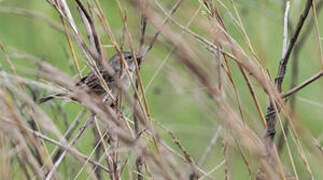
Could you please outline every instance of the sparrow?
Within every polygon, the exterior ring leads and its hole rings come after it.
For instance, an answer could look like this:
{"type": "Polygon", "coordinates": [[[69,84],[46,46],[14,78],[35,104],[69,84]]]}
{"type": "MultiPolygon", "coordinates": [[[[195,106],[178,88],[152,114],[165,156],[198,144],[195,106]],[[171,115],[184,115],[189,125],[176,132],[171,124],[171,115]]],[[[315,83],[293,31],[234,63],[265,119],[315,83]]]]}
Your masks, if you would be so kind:
{"type": "MultiPolygon", "coordinates": [[[[117,97],[119,94],[119,89],[117,85],[117,77],[122,86],[127,90],[130,86],[133,74],[135,70],[135,60],[133,57],[132,53],[127,51],[122,52],[125,61],[126,61],[128,67],[127,67],[130,73],[130,78],[128,75],[125,68],[127,68],[121,63],[121,58],[118,53],[112,56],[108,61],[108,65],[114,70],[114,74],[112,76],[102,65],[98,65],[98,69],[103,78],[107,85],[113,97],[117,97]]],[[[113,100],[103,87],[97,75],[92,71],[87,75],[79,80],[75,85],[76,89],[77,88],[85,89],[88,93],[92,93],[103,98],[103,101],[113,104],[113,100]]],[[[66,93],[58,93],[56,94],[47,96],[40,99],[39,102],[40,104],[48,101],[58,97],[67,97],[72,100],[77,101],[77,97],[71,97],[66,93]]]]}

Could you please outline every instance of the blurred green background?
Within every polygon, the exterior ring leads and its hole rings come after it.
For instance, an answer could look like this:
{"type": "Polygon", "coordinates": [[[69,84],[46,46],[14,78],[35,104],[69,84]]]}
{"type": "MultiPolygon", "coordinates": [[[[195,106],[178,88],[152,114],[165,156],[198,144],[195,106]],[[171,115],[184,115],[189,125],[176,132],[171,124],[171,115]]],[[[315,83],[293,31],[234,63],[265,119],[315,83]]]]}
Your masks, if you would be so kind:
{"type": "MultiPolygon", "coordinates": [[[[217,119],[207,114],[194,96],[195,91],[204,91],[191,83],[177,83],[177,79],[171,79],[169,74],[175,70],[183,78],[191,81],[183,68],[170,56],[167,64],[156,77],[146,92],[152,117],[157,122],[174,131],[177,136],[187,150],[197,163],[218,127],[217,119]]],[[[45,22],[36,18],[18,15],[12,12],[6,12],[10,8],[21,8],[42,14],[60,23],[59,15],[46,1],[26,0],[1,0],[0,5],[0,40],[7,49],[13,48],[41,58],[56,67],[72,76],[76,75],[65,35],[51,27],[45,22]]],[[[272,79],[275,77],[282,52],[283,26],[283,14],[282,5],[285,1],[273,0],[262,0],[256,1],[242,0],[236,3],[241,17],[252,44],[261,60],[261,64],[267,69],[272,79]]],[[[296,119],[315,137],[322,137],[323,123],[322,119],[323,113],[323,78],[314,83],[297,93],[296,119]]],[[[235,63],[230,62],[230,67],[241,98],[245,121],[261,136],[263,132],[263,128],[247,87],[235,63]]],[[[300,51],[298,84],[319,71],[321,66],[314,28],[304,46],[300,51]]],[[[44,107],[63,133],[66,129],[63,119],[65,117],[70,124],[80,110],[80,105],[57,100],[44,107]],[[63,104],[62,114],[57,114],[56,104],[63,104]]],[[[144,86],[148,84],[153,75],[168,53],[170,48],[162,45],[163,37],[159,37],[160,42],[157,42],[143,63],[141,71],[144,86]]],[[[115,1],[109,0],[100,2],[106,16],[118,41],[121,42],[122,36],[122,25],[115,1]]],[[[231,149],[232,179],[249,179],[248,171],[236,149],[231,149]]],[[[129,4],[122,2],[123,7],[127,9],[127,22],[132,33],[137,37],[140,31],[140,15],[129,4]]],[[[223,152],[222,143],[219,139],[202,168],[209,171],[223,160],[223,152]]],[[[226,25],[231,35],[247,52],[247,47],[241,33],[225,11],[220,9],[226,25]]],[[[93,139],[90,127],[75,146],[88,155],[93,147],[93,139]]],[[[187,7],[196,9],[199,5],[197,0],[184,1],[182,6],[175,15],[183,24],[189,20],[188,13],[183,10],[187,7]]],[[[294,28],[304,5],[304,1],[291,1],[290,22],[294,28]]],[[[305,171],[302,161],[296,152],[294,143],[289,139],[293,152],[300,178],[305,179],[309,178],[305,171]]],[[[68,168],[70,163],[68,158],[61,167],[61,172],[65,172],[66,178],[76,174],[81,166],[74,163],[74,168],[68,168]]],[[[323,178],[322,168],[311,158],[311,154],[305,151],[311,163],[313,174],[316,179],[323,178]]],[[[267,97],[261,88],[255,82],[256,94],[261,103],[264,113],[268,104],[267,97]]],[[[70,8],[79,28],[85,33],[79,15],[76,10],[74,1],[69,1],[70,8]]],[[[23,69],[30,66],[25,60],[14,59],[14,63],[18,68],[18,74],[24,74],[23,69]]],[[[284,92],[289,89],[291,76],[291,63],[289,65],[283,87],[284,92]]],[[[173,148],[177,149],[164,130],[156,125],[158,132],[173,148]]],[[[74,42],[81,68],[85,67],[84,58],[74,42]]],[[[205,31],[198,27],[194,21],[191,29],[203,35],[207,36],[205,31]]],[[[211,175],[221,178],[224,174],[224,165],[211,175]]],[[[2,53],[0,53],[0,62],[4,69],[8,70],[8,66],[2,53]]],[[[99,29],[103,43],[107,45],[111,44],[101,29],[99,29]]],[[[170,9],[175,2],[169,1],[162,2],[165,8],[170,9]]],[[[148,29],[148,40],[156,30],[149,24],[148,29]]],[[[282,157],[284,163],[290,165],[285,148],[282,157]]],[[[206,18],[203,7],[197,16],[196,21],[200,18],[206,18]]],[[[105,48],[109,57],[114,54],[114,48],[105,48]]],[[[323,13],[319,14],[319,28],[323,29],[321,21],[323,13]]],[[[41,89],[41,95],[51,93],[41,89]]],[[[87,173],[82,173],[81,179],[86,179],[87,173]]],[[[311,18],[307,19],[304,29],[306,29],[311,18]]],[[[229,2],[225,1],[229,8],[233,9],[229,2]]],[[[19,179],[21,177],[18,173],[15,178],[19,179]]],[[[211,54],[207,56],[212,60],[211,54]]],[[[232,104],[236,108],[236,103],[232,104]]],[[[293,61],[293,55],[290,60],[293,61]]],[[[86,74],[87,70],[82,73],[86,74]]]]}

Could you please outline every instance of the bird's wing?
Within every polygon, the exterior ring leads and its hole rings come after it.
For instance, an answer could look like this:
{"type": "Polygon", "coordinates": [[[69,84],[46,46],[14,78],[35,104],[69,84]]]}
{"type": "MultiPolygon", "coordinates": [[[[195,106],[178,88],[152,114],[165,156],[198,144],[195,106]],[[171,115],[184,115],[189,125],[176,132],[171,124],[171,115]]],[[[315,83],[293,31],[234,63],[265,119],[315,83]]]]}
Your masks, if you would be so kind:
{"type": "MultiPolygon", "coordinates": [[[[101,83],[99,79],[93,71],[86,76],[81,79],[77,84],[76,82],[76,86],[80,86],[81,87],[85,85],[92,91],[99,95],[105,93],[105,91],[104,89],[101,85],[101,83]]],[[[111,76],[110,76],[108,72],[104,71],[100,71],[101,74],[103,78],[107,84],[109,88],[110,88],[112,82],[114,82],[114,78],[111,76]]]]}

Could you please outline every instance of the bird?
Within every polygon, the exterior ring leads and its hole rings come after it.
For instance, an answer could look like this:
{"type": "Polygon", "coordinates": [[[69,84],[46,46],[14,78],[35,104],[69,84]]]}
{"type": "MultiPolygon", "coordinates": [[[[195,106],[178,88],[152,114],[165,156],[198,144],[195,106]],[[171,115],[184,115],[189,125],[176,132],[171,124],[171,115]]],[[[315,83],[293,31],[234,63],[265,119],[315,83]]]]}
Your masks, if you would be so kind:
{"type": "MultiPolygon", "coordinates": [[[[101,65],[97,66],[99,71],[107,85],[113,97],[117,97],[119,92],[119,87],[118,89],[116,78],[119,78],[119,81],[126,90],[130,87],[132,77],[136,67],[135,64],[135,60],[132,53],[128,51],[122,51],[123,57],[127,64],[130,75],[130,79],[127,73],[124,65],[120,63],[121,58],[118,53],[112,56],[108,61],[108,65],[114,70],[114,74],[112,75],[101,65]]],[[[98,96],[102,97],[104,102],[108,102],[111,106],[114,103],[113,100],[102,85],[99,78],[95,72],[91,71],[91,72],[79,80],[75,85],[76,88],[86,89],[89,93],[93,93],[98,96]]],[[[50,95],[39,99],[39,105],[53,99],[60,97],[66,97],[76,102],[78,98],[69,96],[67,93],[55,93],[57,94],[50,95]]],[[[140,59],[137,56],[136,60],[140,59]]]]}

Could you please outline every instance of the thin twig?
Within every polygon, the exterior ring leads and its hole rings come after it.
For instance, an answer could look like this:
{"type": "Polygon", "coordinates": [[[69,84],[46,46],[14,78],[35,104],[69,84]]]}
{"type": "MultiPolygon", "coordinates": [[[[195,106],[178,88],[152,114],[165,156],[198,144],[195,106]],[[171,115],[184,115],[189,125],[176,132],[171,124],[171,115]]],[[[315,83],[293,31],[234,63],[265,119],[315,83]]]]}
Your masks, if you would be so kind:
{"type": "Polygon", "coordinates": [[[140,58],[143,54],[145,40],[145,36],[147,24],[147,18],[143,13],[141,16],[141,32],[139,48],[139,56],[140,58]]]}
{"type": "MultiPolygon", "coordinates": [[[[91,158],[96,151],[99,147],[101,143],[99,142],[96,143],[96,144],[89,155],[88,155],[87,159],[83,162],[82,166],[76,175],[75,174],[74,180],[76,180],[80,175],[84,169],[88,162],[90,162],[91,158]]],[[[104,138],[108,133],[108,131],[105,131],[102,136],[104,138]]],[[[103,159],[101,158],[104,158],[105,155],[103,154],[100,159],[99,162],[103,159]]],[[[113,173],[114,172],[110,171],[110,168],[108,173],[109,175],[113,173]]],[[[95,165],[93,170],[95,171],[97,169],[97,165],[96,167],[95,165]]]]}
{"type": "Polygon", "coordinates": [[[312,1],[312,9],[314,20],[315,27],[316,37],[317,40],[319,53],[321,61],[321,68],[323,71],[323,60],[322,47],[320,37],[319,25],[318,22],[316,10],[315,3],[316,2],[312,1]]]}
{"type": "MultiPolygon", "coordinates": [[[[107,162],[108,169],[111,171],[112,171],[112,164],[111,159],[112,159],[109,154],[107,148],[106,144],[104,142],[104,137],[102,133],[96,118],[94,114],[93,117],[94,115],[94,121],[95,127],[99,135],[99,141],[97,142],[100,142],[103,149],[104,153],[106,157],[105,158],[107,162]]],[[[112,173],[109,173],[111,179],[113,179],[112,173]]]]}
{"type": "MultiPolygon", "coordinates": [[[[307,171],[311,178],[311,180],[314,180],[313,174],[308,161],[302,146],[300,142],[298,137],[296,136],[295,138],[292,132],[290,132],[292,138],[291,138],[294,142],[295,143],[297,148],[296,148],[299,154],[300,154],[300,158],[301,158],[305,166],[306,171],[307,171]]],[[[290,131],[291,131],[291,129],[287,129],[290,131]]]]}
{"type": "Polygon", "coordinates": [[[228,142],[227,143],[225,139],[223,139],[222,141],[223,151],[225,163],[224,161],[225,168],[224,169],[224,179],[226,180],[230,180],[231,175],[230,174],[230,163],[229,158],[230,158],[229,154],[230,155],[228,151],[229,151],[228,142]]]}
{"type": "MultiPolygon", "coordinates": [[[[81,110],[79,114],[77,115],[75,119],[71,124],[64,134],[65,139],[68,140],[69,140],[73,133],[80,121],[83,117],[85,114],[85,110],[83,110],[85,109],[81,110]]],[[[57,148],[59,147],[54,147],[56,148],[52,151],[51,156],[53,156],[53,162],[56,162],[58,158],[62,153],[65,150],[61,149],[57,148]],[[55,154],[55,155],[52,154],[56,153],[55,154]],[[59,149],[58,151],[56,150],[59,149]]],[[[46,165],[46,160],[45,163],[46,165]]],[[[49,159],[48,161],[50,161],[49,159]]],[[[44,168],[43,166],[42,168],[44,168]]]]}
{"type": "MultiPolygon", "coordinates": [[[[149,51],[150,50],[157,39],[157,38],[165,24],[166,24],[171,17],[176,11],[180,5],[183,1],[184,0],[178,0],[176,3],[167,15],[167,16],[163,21],[160,26],[158,30],[154,35],[148,46],[143,53],[142,57],[144,57],[149,51]]],[[[158,3],[158,1],[156,0],[154,1],[158,3]]]]}
{"type": "Polygon", "coordinates": [[[172,131],[168,131],[168,133],[174,142],[182,152],[185,158],[185,159],[191,167],[193,171],[194,176],[198,176],[199,178],[200,174],[199,172],[195,167],[195,163],[192,157],[191,156],[186,150],[172,131]]]}
{"type": "MultiPolygon", "coordinates": [[[[291,149],[287,140],[287,137],[285,132],[283,126],[281,119],[279,115],[279,111],[277,105],[275,104],[273,104],[274,111],[278,119],[279,124],[282,132],[283,137],[286,143],[287,150],[289,158],[291,162],[293,170],[295,177],[297,180],[299,179],[298,176],[295,164],[291,151],[291,149]]],[[[281,173],[282,178],[285,179],[286,179],[286,176],[285,176],[281,166],[280,165],[279,169],[281,173]]],[[[276,149],[276,147],[273,147],[274,154],[278,156],[276,149]]],[[[279,160],[279,158],[276,159],[279,160]]]]}
{"type": "Polygon", "coordinates": [[[92,164],[106,171],[107,172],[109,172],[109,170],[101,164],[96,161],[94,161],[91,159],[90,159],[85,155],[74,149],[59,142],[44,135],[38,132],[25,128],[29,131],[35,136],[53,144],[59,146],[67,151],[71,152],[72,155],[76,155],[75,156],[80,158],[85,161],[86,160],[87,160],[92,164]]]}
{"type": "Polygon", "coordinates": [[[323,76],[323,71],[322,71],[318,73],[308,79],[297,86],[291,89],[287,92],[282,95],[282,98],[285,98],[290,96],[307,86],[313,82],[318,79],[322,76],[323,76]]]}
{"type": "MultiPolygon", "coordinates": [[[[145,88],[145,92],[147,92],[154,79],[155,79],[160,72],[161,70],[164,66],[171,55],[175,50],[175,47],[173,47],[168,53],[165,57],[162,62],[159,66],[157,70],[156,69],[150,80],[147,84],[145,88]]],[[[191,25],[200,11],[201,7],[201,4],[196,10],[194,13],[192,17],[185,26],[187,28],[191,25]]],[[[183,34],[183,31],[182,32],[183,34]]]]}
{"type": "Polygon", "coordinates": [[[101,61],[104,59],[102,59],[103,57],[101,51],[101,43],[98,37],[94,23],[90,15],[86,10],[84,6],[80,0],[74,0],[76,1],[78,5],[81,10],[81,11],[85,16],[90,26],[91,30],[92,36],[96,50],[98,54],[101,59],[102,60],[99,62],[97,62],[98,64],[102,63],[101,61]]]}
{"type": "MultiPolygon", "coordinates": [[[[78,133],[69,144],[68,147],[69,147],[73,146],[76,142],[81,136],[84,132],[87,127],[92,123],[93,119],[93,117],[91,117],[87,119],[83,126],[78,133]]],[[[52,179],[51,178],[54,172],[58,167],[64,158],[67,152],[67,150],[65,150],[60,156],[54,164],[53,168],[50,170],[46,177],[46,180],[52,179]]]]}
{"type": "Polygon", "coordinates": [[[312,3],[313,0],[307,0],[307,2],[303,11],[301,15],[295,30],[289,42],[288,48],[282,59],[281,59],[279,67],[277,76],[275,80],[275,83],[278,90],[281,91],[282,83],[286,72],[287,66],[289,59],[291,53],[299,36],[301,30],[303,26],[308,14],[311,7],[312,3]]]}
{"type": "Polygon", "coordinates": [[[199,161],[198,166],[201,167],[202,167],[204,163],[212,148],[216,143],[217,140],[221,132],[222,128],[220,125],[217,130],[211,140],[209,144],[205,150],[202,156],[199,161]]]}
{"type": "Polygon", "coordinates": [[[205,177],[210,175],[225,164],[225,160],[222,161],[211,170],[209,172],[208,171],[206,175],[201,176],[198,180],[203,180],[205,177]]]}
{"type": "MultiPolygon", "coordinates": [[[[240,28],[240,29],[242,32],[247,43],[249,49],[254,57],[257,61],[255,62],[259,64],[260,60],[260,59],[257,55],[251,43],[250,38],[249,38],[242,21],[239,12],[238,14],[238,10],[235,4],[236,4],[234,0],[230,0],[232,4],[236,15],[238,20],[238,23],[237,23],[240,28]]],[[[222,3],[219,3],[223,6],[226,6],[222,3]]],[[[235,23],[236,22],[233,18],[233,16],[232,19],[233,19],[235,23]]],[[[261,111],[262,115],[263,116],[264,116],[262,112],[261,111]]]]}
{"type": "Polygon", "coordinates": [[[64,26],[64,32],[68,43],[69,49],[70,49],[73,60],[73,62],[77,72],[78,72],[79,77],[82,78],[82,76],[80,70],[79,64],[76,56],[75,51],[72,44],[71,39],[68,33],[67,34],[67,29],[64,18],[61,15],[60,17],[61,21],[63,26],[64,26]]]}
{"type": "Polygon", "coordinates": [[[289,17],[288,19],[290,5],[290,1],[287,1],[286,4],[284,16],[284,26],[283,41],[282,55],[282,59],[283,58],[286,52],[287,45],[288,35],[288,26],[289,20],[288,22],[289,17]]]}

